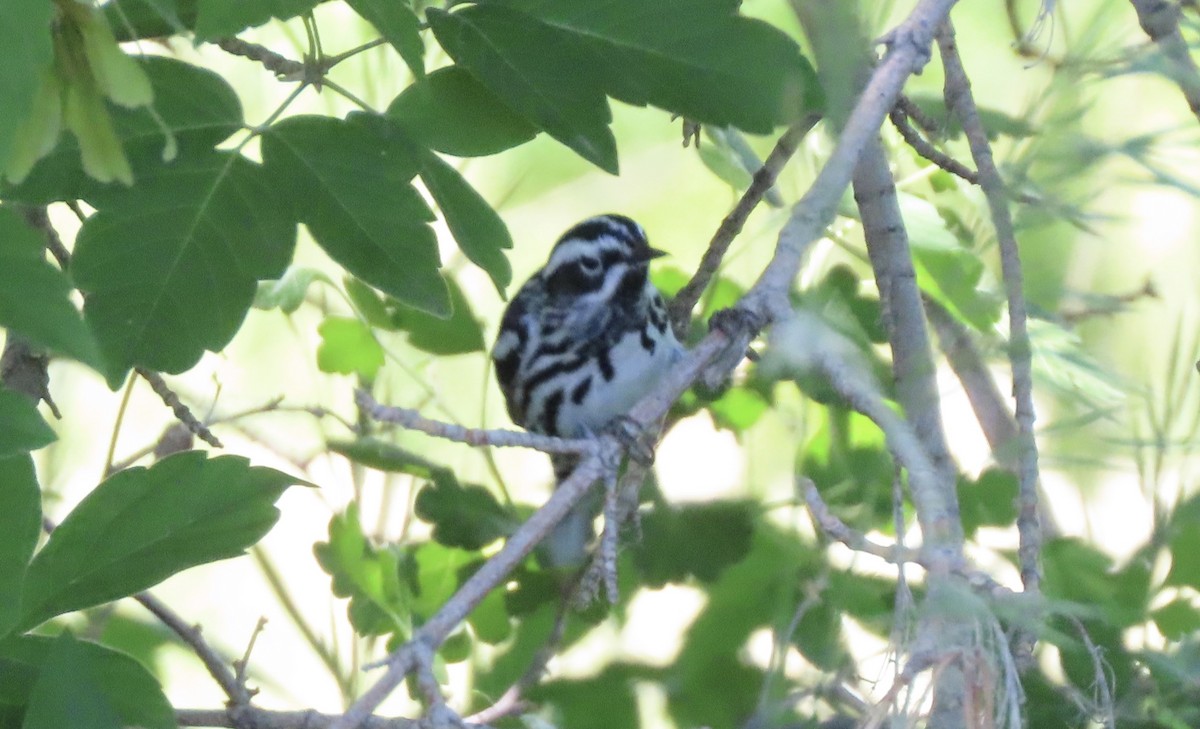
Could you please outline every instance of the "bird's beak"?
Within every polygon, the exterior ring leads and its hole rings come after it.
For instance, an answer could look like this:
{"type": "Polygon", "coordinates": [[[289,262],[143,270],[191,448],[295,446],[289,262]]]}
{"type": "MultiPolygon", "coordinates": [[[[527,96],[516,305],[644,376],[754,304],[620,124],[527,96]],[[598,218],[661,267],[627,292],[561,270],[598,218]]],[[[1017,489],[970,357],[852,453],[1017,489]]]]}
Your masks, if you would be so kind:
{"type": "Polygon", "coordinates": [[[648,262],[651,260],[668,255],[666,251],[652,248],[647,248],[646,252],[641,260],[648,262]]]}

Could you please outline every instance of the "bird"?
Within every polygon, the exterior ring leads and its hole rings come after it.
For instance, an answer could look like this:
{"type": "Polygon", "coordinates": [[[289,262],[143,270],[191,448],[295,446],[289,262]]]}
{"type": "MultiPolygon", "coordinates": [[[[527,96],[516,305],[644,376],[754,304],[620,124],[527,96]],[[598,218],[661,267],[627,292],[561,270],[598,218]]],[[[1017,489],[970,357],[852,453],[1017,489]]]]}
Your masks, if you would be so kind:
{"type": "MultiPolygon", "coordinates": [[[[662,295],[648,279],[649,263],[665,253],[650,246],[644,229],[632,219],[618,214],[604,214],[585,219],[561,234],[551,250],[547,262],[522,285],[503,314],[491,358],[509,415],[515,424],[533,433],[570,438],[589,437],[623,416],[662,380],[685,351],[671,329],[662,295]]],[[[599,504],[594,494],[574,507],[539,546],[538,557],[545,566],[564,569],[582,566],[595,535],[593,523],[599,504]]],[[[567,478],[579,461],[576,455],[553,455],[552,460],[557,484],[567,478]]]]}

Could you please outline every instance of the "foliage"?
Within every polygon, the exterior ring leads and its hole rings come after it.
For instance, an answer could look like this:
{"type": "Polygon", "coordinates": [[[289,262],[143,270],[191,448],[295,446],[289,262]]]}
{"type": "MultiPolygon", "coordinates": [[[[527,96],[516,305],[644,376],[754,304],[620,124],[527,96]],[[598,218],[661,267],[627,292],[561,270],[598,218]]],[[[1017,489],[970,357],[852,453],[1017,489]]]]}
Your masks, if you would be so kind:
{"type": "MultiPolygon", "coordinates": [[[[561,207],[592,212],[642,195],[663,212],[651,234],[672,243],[716,229],[729,188],[744,191],[781,130],[815,114],[828,116],[757,211],[699,304],[693,339],[713,313],[737,302],[763,267],[786,210],[809,186],[857,95],[858,75],[884,3],[741,2],[726,0],[478,0],[435,5],[415,0],[107,0],[4,0],[0,27],[0,324],[7,337],[0,401],[0,728],[177,726],[155,653],[169,638],[109,605],[256,548],[281,516],[277,502],[291,484],[321,483],[323,539],[287,548],[327,580],[328,595],[295,596],[260,551],[264,581],[349,703],[362,690],[354,671],[375,645],[396,649],[430,621],[544,499],[517,462],[393,430],[352,409],[352,387],[467,425],[501,425],[485,354],[502,302],[547,249],[561,207]],[[117,440],[80,388],[128,388],[117,418],[120,432],[135,381],[153,372],[182,376],[168,406],[196,412],[180,447],[165,434],[126,463],[114,463],[117,440]],[[702,127],[698,153],[668,148],[712,194],[702,206],[671,199],[629,174],[660,163],[636,127],[678,118],[702,127]],[[288,390],[300,379],[320,386],[241,411],[208,394],[213,377],[232,388],[288,390]],[[224,59],[243,54],[291,95],[266,107],[224,59]],[[239,453],[280,456],[280,470],[190,448],[210,425],[239,453]],[[45,355],[54,359],[52,387],[68,419],[55,428],[38,407],[45,355]],[[248,418],[269,414],[289,423],[276,438],[260,438],[248,418]],[[331,641],[305,608],[335,599],[331,641]],[[342,70],[367,60],[389,70],[388,83],[342,70]],[[301,342],[299,355],[276,356],[283,330],[301,342]],[[112,438],[102,480],[91,477],[103,439],[112,438]],[[69,242],[53,264],[44,250],[59,230],[69,242]],[[604,185],[627,196],[601,202],[591,191],[604,185]],[[17,342],[35,356],[8,360],[17,342]],[[322,425],[294,438],[291,424],[322,425]],[[68,498],[64,483],[87,483],[68,498]]],[[[702,503],[676,501],[686,488],[648,478],[638,526],[621,533],[616,604],[577,611],[564,605],[574,579],[528,558],[466,612],[452,636],[435,647],[434,678],[448,686],[470,676],[450,702],[463,716],[488,708],[515,685],[525,700],[495,725],[636,726],[641,718],[679,727],[809,727],[836,715],[869,716],[888,688],[869,684],[886,655],[903,667],[926,589],[920,570],[847,555],[796,514],[795,479],[811,478],[839,521],[877,541],[905,539],[915,508],[884,432],[822,374],[768,339],[766,355],[717,392],[691,388],[671,410],[668,439],[697,424],[728,434],[750,462],[737,489],[702,503]],[[672,605],[653,630],[678,636],[672,656],[655,658],[611,638],[647,619],[643,602],[672,605]],[[605,665],[541,676],[546,654],[610,643],[605,665]]],[[[1133,72],[1172,76],[1136,35],[1106,34],[1116,0],[1091,13],[1070,9],[1083,31],[1048,42],[1032,107],[989,101],[981,116],[1010,182],[1027,271],[1044,461],[1083,485],[1071,461],[1137,463],[1155,523],[1119,559],[1080,528],[1049,529],[1040,550],[1044,595],[1034,604],[988,593],[952,595],[934,607],[1040,640],[1039,663],[1022,677],[1028,725],[1086,727],[1110,714],[1118,727],[1173,728],[1200,724],[1200,499],[1187,482],[1168,498],[1159,481],[1196,448],[1196,389],[1181,322],[1163,384],[1137,393],[1088,317],[1126,313],[1135,298],[1072,293],[1081,278],[1068,270],[1075,236],[1113,228],[1094,198],[1131,162],[1142,185],[1193,193],[1190,181],[1154,156],[1159,131],[1116,141],[1088,124],[1078,89],[1106,89],[1133,72]],[[1122,408],[1139,395],[1150,403],[1127,430],[1122,408]]],[[[885,129],[917,286],[991,363],[1004,362],[1006,318],[992,230],[976,187],[935,166],[885,129]]],[[[885,310],[864,251],[861,214],[847,195],[820,254],[790,292],[794,311],[812,317],[898,413],[885,310]]],[[[971,549],[994,577],[1015,585],[1019,479],[999,446],[991,460],[959,468],[952,500],[971,549]]],[[[934,82],[911,80],[911,99],[937,148],[965,160],[967,147],[934,82]]],[[[991,41],[989,10],[969,9],[961,42],[982,56],[981,89],[1027,61],[991,41]]],[[[682,289],[699,246],[653,273],[665,295],[682,289]]],[[[260,659],[252,676],[270,692],[289,683],[288,667],[260,659]]],[[[978,646],[997,675],[1009,647],[990,636],[978,646]]]]}

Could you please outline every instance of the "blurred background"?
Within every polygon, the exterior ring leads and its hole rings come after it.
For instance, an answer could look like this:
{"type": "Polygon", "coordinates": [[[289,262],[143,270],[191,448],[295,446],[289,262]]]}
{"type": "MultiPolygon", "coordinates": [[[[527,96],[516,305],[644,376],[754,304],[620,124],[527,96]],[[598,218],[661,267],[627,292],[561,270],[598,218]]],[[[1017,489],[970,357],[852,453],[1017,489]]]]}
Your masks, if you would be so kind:
{"type": "MultiPolygon", "coordinates": [[[[959,44],[977,99],[989,112],[997,159],[1011,185],[1048,202],[1014,206],[1031,310],[1042,474],[1051,520],[1061,535],[1081,537],[1120,564],[1151,539],[1159,516],[1194,488],[1199,410],[1194,364],[1200,344],[1196,196],[1200,189],[1200,126],[1151,50],[1128,2],[1055,3],[1046,17],[1035,1],[964,3],[954,11],[959,44]]],[[[310,480],[318,488],[292,488],[279,503],[283,519],[249,556],[189,570],[154,591],[232,657],[241,656],[260,616],[268,621],[254,648],[250,671],[264,707],[337,710],[371,677],[358,669],[382,650],[355,637],[312,552],[332,516],[358,500],[365,533],[381,542],[423,537],[429,528],[411,514],[417,479],[371,471],[329,451],[326,440],[351,438],[355,377],[318,370],[319,325],[330,314],[352,316],[334,267],[302,230],[295,264],[327,271],[336,285],[313,285],[297,313],[253,310],[233,344],[171,382],[198,414],[213,420],[230,451],[310,480]]],[[[698,148],[683,146],[680,125],[662,112],[612,103],[622,173],[604,174],[546,136],[494,157],[451,161],[500,213],[514,238],[512,295],[567,227],[592,214],[618,211],[640,221],[654,246],[670,252],[653,270],[665,287],[691,272],[749,175],[733,147],[706,135],[698,148]]],[[[814,405],[790,388],[740,428],[722,427],[704,410],[677,423],[658,451],[656,470],[663,496],[674,504],[729,498],[756,501],[779,527],[812,536],[812,528],[792,489],[798,448],[813,437],[814,405]]],[[[47,514],[62,516],[95,485],[111,446],[118,462],[154,444],[173,420],[144,383],[134,387],[115,435],[122,396],[79,365],[59,361],[51,369],[53,391],[64,412],[57,443],[42,451],[41,482],[57,501],[47,514]]],[[[427,416],[473,427],[510,427],[485,351],[445,357],[426,354],[397,333],[377,332],[385,357],[375,388],[380,401],[421,409],[427,416]]],[[[684,631],[707,599],[699,588],[674,585],[637,591],[620,620],[606,620],[551,665],[555,675],[590,675],[617,657],[667,666],[676,658],[684,631]]],[[[985,262],[984,287],[1000,291],[995,243],[982,194],[964,184],[948,182],[886,127],[883,134],[901,193],[939,208],[942,226],[985,262]]],[[[72,616],[81,631],[96,630],[155,664],[176,707],[220,707],[224,698],[193,656],[174,645],[141,608],[126,600],[112,614],[72,616]]],[[[790,205],[806,190],[835,142],[823,123],[809,136],[776,185],[779,205],[760,205],[726,258],[720,274],[731,292],[751,284],[771,254],[790,205]]],[[[461,481],[506,490],[517,503],[537,505],[548,495],[552,477],[544,455],[516,450],[488,452],[400,432],[395,443],[453,468],[461,481]]],[[[250,124],[264,122],[293,89],[253,62],[173,39],[169,45],[141,44],[141,52],[167,54],[213,69],[236,86],[250,124]]],[[[395,52],[383,46],[342,63],[331,76],[382,110],[411,80],[395,52]]],[[[992,457],[957,380],[947,370],[938,376],[952,451],[966,474],[980,474],[992,457]]],[[[490,347],[504,302],[482,272],[467,264],[440,221],[444,273],[459,283],[490,347]]],[[[858,224],[844,216],[815,247],[801,279],[801,289],[843,264],[872,285],[858,224]]],[[[324,50],[332,54],[371,40],[374,31],[341,3],[325,3],[314,10],[324,50]]],[[[1016,545],[1015,528],[981,529],[971,555],[1006,585],[1020,586],[1014,568],[997,554],[1016,545]]],[[[303,27],[296,21],[264,25],[244,37],[296,59],[306,48],[303,27]]],[[[746,0],[741,10],[791,32],[808,48],[792,8],[783,0],[746,0]]],[[[876,38],[911,10],[911,3],[861,0],[861,18],[876,38]]],[[[343,115],[355,107],[334,93],[308,89],[285,112],[343,115]]],[[[911,98],[936,102],[942,91],[937,58],[906,87],[911,98]]],[[[865,676],[884,659],[884,644],[860,629],[851,645],[865,676]]],[[[648,688],[637,695],[645,726],[667,726],[661,692],[648,688]]],[[[987,355],[1003,392],[1009,387],[1000,323],[987,355]]],[[[472,690],[470,663],[449,665],[451,699],[472,690]]],[[[746,644],[748,659],[764,667],[771,658],[772,637],[763,633],[746,644]]],[[[1149,624],[1129,641],[1162,646],[1166,638],[1149,624]]],[[[53,219],[69,243],[76,218],[56,210],[53,219]]],[[[410,715],[413,709],[399,691],[382,711],[410,715]]],[[[749,137],[748,146],[764,158],[775,140],[749,137]]],[[[793,650],[785,669],[798,675],[809,669],[793,650]]],[[[948,146],[960,160],[969,158],[961,138],[948,146]]],[[[854,565],[869,572],[882,567],[858,556],[854,565]]],[[[449,61],[431,54],[431,70],[449,61]]]]}

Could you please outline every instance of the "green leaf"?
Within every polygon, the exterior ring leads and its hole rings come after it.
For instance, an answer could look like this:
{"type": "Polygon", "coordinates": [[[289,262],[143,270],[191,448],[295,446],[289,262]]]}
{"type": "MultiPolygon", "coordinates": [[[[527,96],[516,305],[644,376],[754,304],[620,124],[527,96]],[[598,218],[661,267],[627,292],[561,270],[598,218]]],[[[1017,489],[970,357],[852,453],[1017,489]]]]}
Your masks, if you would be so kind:
{"type": "Polygon", "coordinates": [[[117,41],[122,42],[169,36],[191,29],[195,24],[198,0],[107,0],[100,8],[117,41]]]}
{"type": "Polygon", "coordinates": [[[315,280],[332,286],[334,282],[324,273],[315,269],[303,267],[290,267],[280,279],[260,282],[253,303],[254,308],[265,310],[278,308],[287,314],[293,314],[303,303],[309,287],[315,280]]]}
{"type": "Polygon", "coordinates": [[[345,513],[335,515],[330,521],[328,531],[330,541],[314,544],[314,554],[322,569],[333,578],[333,593],[339,597],[351,599],[348,608],[352,625],[360,635],[382,635],[393,633],[406,637],[411,633],[410,599],[400,579],[400,558],[398,553],[388,548],[377,549],[368,542],[362,530],[356,504],[351,504],[345,513]]]}
{"type": "Polygon", "coordinates": [[[304,482],[273,469],[249,466],[248,459],[227,455],[209,459],[203,452],[191,451],[169,456],[148,469],[136,467],[118,473],[105,480],[69,513],[34,559],[27,574],[21,629],[31,628],[56,615],[127,596],[147,588],[189,567],[239,555],[268,532],[280,515],[274,503],[288,485],[304,482]]]}
{"type": "Polygon", "coordinates": [[[439,152],[461,157],[485,156],[495,154],[527,142],[536,136],[539,129],[514,111],[461,66],[449,66],[437,70],[407,87],[388,107],[387,114],[406,130],[419,143],[439,152]]]}
{"type": "Polygon", "coordinates": [[[1159,629],[1168,640],[1177,641],[1200,631],[1200,610],[1185,599],[1177,599],[1154,611],[1151,615],[1159,629]]]}
{"type": "Polygon", "coordinates": [[[406,0],[346,0],[352,9],[371,24],[399,53],[414,75],[419,79],[425,75],[424,64],[425,49],[420,34],[420,20],[406,0]]]}
{"type": "Polygon", "coordinates": [[[56,435],[43,419],[34,404],[22,394],[9,390],[0,389],[0,459],[6,458],[42,448],[55,440],[56,435]]]}
{"type": "Polygon", "coordinates": [[[978,479],[972,482],[960,477],[958,484],[958,493],[960,509],[964,530],[972,535],[979,526],[1006,526],[1015,522],[1017,517],[1016,501],[1018,493],[1018,481],[1014,473],[996,469],[989,469],[980,475],[978,479]]]}
{"type": "Polygon", "coordinates": [[[599,675],[583,680],[559,680],[546,682],[534,687],[528,692],[530,700],[540,703],[551,702],[561,714],[561,719],[555,725],[577,729],[609,729],[613,727],[639,727],[638,704],[634,693],[635,681],[628,667],[620,665],[606,667],[599,675]]]}
{"type": "Polygon", "coordinates": [[[435,542],[428,542],[419,546],[413,553],[419,590],[414,603],[414,612],[424,618],[431,616],[453,595],[461,583],[461,575],[464,568],[478,562],[478,554],[459,549],[447,547],[435,542]]]}
{"type": "Polygon", "coordinates": [[[650,586],[660,586],[669,582],[680,582],[692,575],[704,582],[714,582],[725,568],[745,558],[751,547],[754,531],[753,512],[748,503],[718,502],[710,504],[698,504],[675,509],[659,508],[642,519],[642,539],[635,552],[635,562],[650,586]]]}
{"type": "Polygon", "coordinates": [[[749,132],[767,134],[777,125],[789,123],[821,102],[815,73],[788,35],[766,23],[738,15],[738,0],[612,0],[600,5],[588,0],[504,0],[504,5],[524,12],[559,33],[559,43],[580,47],[608,95],[634,105],[649,104],[702,123],[720,126],[732,125],[749,132]]]}
{"type": "Polygon", "coordinates": [[[984,272],[984,264],[977,254],[964,248],[949,230],[933,205],[917,197],[901,194],[900,198],[902,212],[909,234],[918,283],[922,290],[970,325],[981,332],[990,332],[999,319],[1001,311],[1001,301],[998,296],[981,291],[980,283],[984,272]]]}
{"type": "MultiPolygon", "coordinates": [[[[117,136],[131,164],[136,182],[142,175],[161,175],[166,153],[171,150],[164,126],[173,140],[176,158],[201,155],[244,127],[243,113],[237,94],[223,78],[215,72],[163,56],[141,56],[136,58],[150,80],[154,96],[153,113],[147,108],[130,109],[114,104],[107,105],[117,136]]],[[[56,148],[35,166],[28,179],[4,194],[10,198],[36,204],[81,198],[99,207],[103,191],[113,189],[124,191],[120,185],[104,185],[83,174],[78,144],[74,135],[62,135],[56,148]]]]}
{"type": "Polygon", "coordinates": [[[206,350],[219,351],[234,337],[253,301],[257,280],[280,277],[290,261],[295,243],[295,224],[284,212],[287,207],[260,167],[237,155],[213,153],[198,157],[188,157],[140,178],[132,189],[107,192],[101,209],[87,220],[78,235],[71,272],[85,297],[85,318],[99,340],[109,365],[109,385],[122,381],[125,372],[135,364],[175,374],[191,368],[206,350]]]}
{"type": "MultiPolygon", "coordinates": [[[[994,140],[999,135],[1020,138],[1033,136],[1038,130],[1027,118],[1014,116],[999,110],[985,106],[979,109],[980,118],[990,139],[994,140]]],[[[910,98],[925,114],[941,126],[947,136],[957,137],[962,134],[961,125],[955,117],[949,113],[942,94],[914,93],[910,98]]]]}
{"type": "Polygon", "coordinates": [[[392,322],[396,328],[409,332],[408,343],[424,351],[440,355],[460,354],[481,351],[484,347],[482,325],[474,315],[462,291],[454,281],[447,281],[454,313],[447,321],[412,308],[401,305],[393,308],[392,322]]]}
{"type": "Polygon", "coordinates": [[[616,142],[608,126],[611,118],[594,59],[589,58],[581,47],[564,42],[558,30],[499,4],[473,5],[460,12],[451,13],[435,8],[426,9],[426,17],[441,46],[455,61],[512,108],[588,161],[613,174],[618,172],[616,142]]]}
{"type": "Polygon", "coordinates": [[[482,327],[457,283],[451,279],[446,280],[453,312],[449,319],[434,316],[408,306],[393,298],[381,295],[357,279],[347,278],[346,290],[359,312],[372,326],[390,331],[404,331],[408,333],[408,342],[413,346],[433,354],[450,355],[481,351],[484,347],[482,327]]]}
{"type": "Polygon", "coordinates": [[[55,11],[53,4],[44,0],[5,0],[0,6],[0,48],[4,49],[4,61],[0,66],[0,99],[5,100],[0,106],[0,173],[4,170],[12,153],[17,130],[31,112],[34,97],[40,83],[42,70],[50,64],[53,58],[51,27],[55,11]]]}
{"type": "Polygon", "coordinates": [[[317,364],[321,371],[330,373],[359,374],[368,379],[373,379],[384,362],[384,352],[368,327],[357,319],[330,316],[326,318],[317,328],[322,340],[317,352],[317,364]]]}
{"type": "Polygon", "coordinates": [[[0,704],[29,702],[25,726],[60,727],[97,726],[88,714],[94,707],[105,720],[105,728],[138,727],[146,729],[173,729],[177,726],[174,711],[157,680],[137,661],[125,654],[95,643],[75,639],[67,632],[56,638],[30,635],[15,636],[0,644],[0,704]],[[12,694],[6,694],[5,688],[12,689],[12,694]]]}
{"type": "MultiPolygon", "coordinates": [[[[0,637],[6,635],[19,619],[21,598],[26,572],[41,530],[41,495],[31,457],[27,454],[0,458],[0,534],[5,535],[0,541],[0,637]]],[[[5,416],[0,415],[0,423],[5,416]]]]}
{"type": "Polygon", "coordinates": [[[224,36],[234,35],[250,27],[261,25],[273,18],[285,20],[309,11],[318,4],[321,0],[257,0],[253,2],[242,0],[198,0],[195,34],[198,41],[212,40],[224,36]]]}
{"type": "Polygon", "coordinates": [[[505,289],[512,279],[512,270],[502,250],[512,248],[513,243],[505,223],[481,195],[453,168],[432,152],[426,151],[421,155],[420,177],[434,199],[459,247],[466,256],[489,275],[501,297],[505,298],[505,289]]]}
{"type": "MultiPolygon", "coordinates": [[[[705,125],[704,132],[708,143],[695,145],[699,158],[709,170],[736,190],[743,191],[749,187],[755,175],[764,163],[742,135],[735,129],[705,125]]],[[[773,207],[782,207],[783,200],[776,186],[772,185],[765,195],[764,200],[773,207]]]]}
{"type": "Polygon", "coordinates": [[[121,729],[122,723],[110,698],[99,684],[95,674],[79,644],[69,632],[64,632],[49,646],[49,653],[30,694],[22,729],[57,729],[68,726],[84,729],[121,729]]]}
{"type": "Polygon", "coordinates": [[[451,306],[446,286],[437,271],[440,265],[435,234],[428,224],[435,217],[410,182],[419,169],[411,142],[383,118],[354,113],[344,121],[327,117],[297,116],[275,125],[262,137],[263,162],[279,188],[287,192],[304,224],[329,255],[353,275],[406,303],[438,316],[449,316],[451,306]]]}
{"type": "Polygon", "coordinates": [[[480,486],[460,484],[449,472],[433,473],[433,481],[418,493],[414,509],[417,517],[433,525],[433,538],[439,543],[468,550],[477,550],[501,537],[509,536],[520,522],[500,504],[490,492],[480,486]]]}
{"type": "Polygon", "coordinates": [[[98,369],[103,369],[95,339],[69,297],[72,287],[66,275],[45,260],[44,241],[9,208],[0,208],[0,327],[19,334],[43,348],[75,359],[98,369]]]}
{"type": "Polygon", "coordinates": [[[329,449],[367,467],[387,472],[405,473],[423,478],[431,478],[434,472],[441,471],[449,473],[449,469],[431,462],[398,446],[376,438],[368,437],[352,441],[331,440],[326,443],[329,449]]]}
{"type": "Polygon", "coordinates": [[[505,599],[505,590],[491,590],[473,611],[469,615],[467,620],[478,639],[491,645],[496,645],[508,639],[512,633],[512,622],[507,611],[505,599]]]}
{"type": "Polygon", "coordinates": [[[768,407],[767,401],[758,393],[744,387],[731,387],[716,400],[709,404],[708,408],[717,426],[729,429],[739,434],[753,426],[766,411],[768,407]]]}

